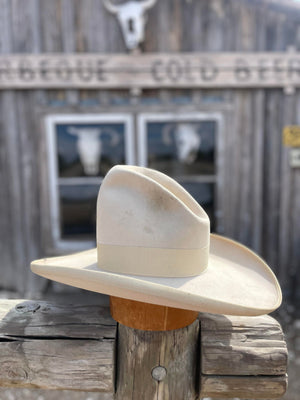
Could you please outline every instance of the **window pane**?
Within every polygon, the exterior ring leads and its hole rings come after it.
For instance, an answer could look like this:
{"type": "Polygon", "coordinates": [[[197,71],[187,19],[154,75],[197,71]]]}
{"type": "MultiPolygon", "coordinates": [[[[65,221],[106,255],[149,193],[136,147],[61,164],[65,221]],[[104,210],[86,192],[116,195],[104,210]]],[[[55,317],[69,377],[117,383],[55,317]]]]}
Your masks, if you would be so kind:
{"type": "Polygon", "coordinates": [[[104,176],[111,167],[116,164],[125,164],[125,124],[121,123],[98,123],[96,124],[57,124],[56,129],[58,156],[58,161],[59,177],[104,176]]]}
{"type": "Polygon", "coordinates": [[[211,231],[215,230],[214,204],[214,183],[199,183],[184,181],[183,183],[182,181],[178,183],[180,183],[194,198],[203,208],[208,215],[210,221],[211,227],[211,231]]]}
{"type": "Polygon", "coordinates": [[[90,239],[95,240],[96,228],[96,204],[99,187],[98,185],[60,185],[59,189],[60,201],[61,227],[61,237],[67,239],[80,239],[78,240],[90,239]]]}
{"type": "Polygon", "coordinates": [[[216,121],[187,121],[176,122],[147,122],[147,150],[148,166],[152,168],[157,169],[169,175],[176,177],[185,176],[190,174],[194,175],[201,174],[215,174],[215,165],[214,161],[215,151],[216,121]]]}

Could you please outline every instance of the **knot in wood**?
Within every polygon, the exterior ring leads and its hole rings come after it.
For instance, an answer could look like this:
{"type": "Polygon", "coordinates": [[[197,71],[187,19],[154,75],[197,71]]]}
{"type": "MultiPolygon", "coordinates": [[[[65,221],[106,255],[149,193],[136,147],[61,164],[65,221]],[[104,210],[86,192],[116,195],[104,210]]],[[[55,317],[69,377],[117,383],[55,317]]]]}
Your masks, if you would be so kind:
{"type": "Polygon", "coordinates": [[[12,382],[16,383],[20,382],[25,381],[28,379],[28,374],[26,370],[24,368],[20,367],[16,366],[18,367],[12,367],[7,370],[7,375],[12,382]]]}
{"type": "Polygon", "coordinates": [[[15,306],[16,311],[20,313],[25,313],[29,312],[34,313],[39,309],[40,309],[40,304],[39,304],[35,302],[29,301],[25,301],[21,303],[20,303],[15,306]]]}
{"type": "Polygon", "coordinates": [[[157,366],[153,368],[151,374],[153,379],[159,382],[163,380],[166,376],[167,375],[167,371],[165,367],[161,366],[157,366]]]}

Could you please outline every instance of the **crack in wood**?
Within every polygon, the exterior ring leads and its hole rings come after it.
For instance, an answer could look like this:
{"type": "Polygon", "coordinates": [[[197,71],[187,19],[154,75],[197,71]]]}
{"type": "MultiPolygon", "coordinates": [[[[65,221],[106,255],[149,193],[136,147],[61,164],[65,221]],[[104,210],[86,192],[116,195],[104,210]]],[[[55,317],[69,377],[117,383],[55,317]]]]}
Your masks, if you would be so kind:
{"type": "Polygon", "coordinates": [[[0,338],[0,342],[11,341],[20,341],[35,340],[44,341],[65,340],[84,341],[89,340],[98,342],[109,341],[114,341],[116,337],[104,337],[100,338],[86,337],[81,337],[59,336],[34,336],[26,335],[22,336],[8,335],[3,338],[0,338]]]}

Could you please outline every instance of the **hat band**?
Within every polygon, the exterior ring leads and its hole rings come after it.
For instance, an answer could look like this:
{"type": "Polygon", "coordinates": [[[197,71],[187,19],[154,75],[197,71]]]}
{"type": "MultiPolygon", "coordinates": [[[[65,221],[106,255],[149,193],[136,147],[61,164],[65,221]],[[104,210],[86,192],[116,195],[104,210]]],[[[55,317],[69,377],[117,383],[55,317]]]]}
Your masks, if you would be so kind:
{"type": "Polygon", "coordinates": [[[98,265],[104,271],[123,274],[159,277],[186,277],[198,275],[207,268],[208,262],[209,246],[197,249],[183,249],[161,248],[155,248],[132,246],[128,246],[112,245],[97,243],[98,265]]]}

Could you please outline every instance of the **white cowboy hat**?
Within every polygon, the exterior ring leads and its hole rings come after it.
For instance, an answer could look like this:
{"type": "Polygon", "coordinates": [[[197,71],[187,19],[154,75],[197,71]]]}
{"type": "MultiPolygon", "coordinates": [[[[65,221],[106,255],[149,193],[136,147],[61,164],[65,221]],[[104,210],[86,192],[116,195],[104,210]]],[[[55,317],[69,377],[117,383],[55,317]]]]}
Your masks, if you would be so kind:
{"type": "Polygon", "coordinates": [[[31,263],[31,270],[41,276],[69,285],[93,291],[143,302],[196,311],[236,315],[258,315],[271,312],[280,306],[282,298],[280,287],[274,274],[262,259],[248,248],[232,240],[210,233],[210,225],[208,216],[197,202],[177,182],[160,172],[146,168],[131,166],[115,166],[108,173],[104,179],[99,192],[97,204],[97,248],[71,255],[38,260],[31,263]]]}

